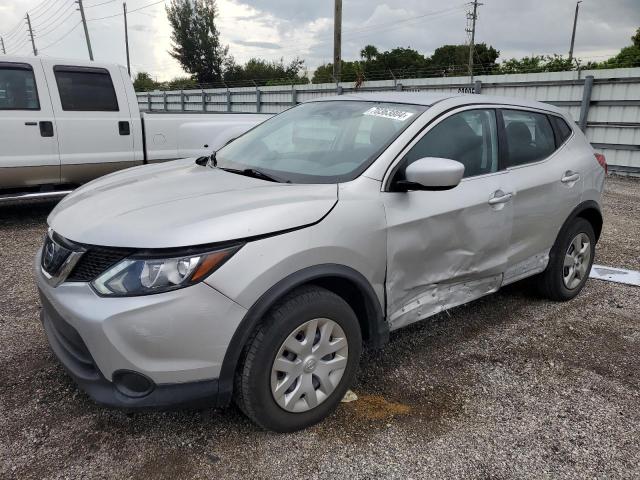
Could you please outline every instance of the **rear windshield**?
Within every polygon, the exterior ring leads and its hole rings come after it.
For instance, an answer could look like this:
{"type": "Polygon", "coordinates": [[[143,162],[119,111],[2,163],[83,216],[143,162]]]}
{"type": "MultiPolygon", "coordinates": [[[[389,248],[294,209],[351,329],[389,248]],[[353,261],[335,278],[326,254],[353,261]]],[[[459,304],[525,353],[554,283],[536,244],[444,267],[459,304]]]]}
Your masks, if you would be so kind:
{"type": "Polygon", "coordinates": [[[270,119],[248,132],[217,152],[218,166],[223,168],[244,169],[258,169],[284,181],[295,183],[335,183],[354,179],[364,171],[391,142],[426,110],[426,106],[358,101],[325,101],[301,104],[270,119]]]}

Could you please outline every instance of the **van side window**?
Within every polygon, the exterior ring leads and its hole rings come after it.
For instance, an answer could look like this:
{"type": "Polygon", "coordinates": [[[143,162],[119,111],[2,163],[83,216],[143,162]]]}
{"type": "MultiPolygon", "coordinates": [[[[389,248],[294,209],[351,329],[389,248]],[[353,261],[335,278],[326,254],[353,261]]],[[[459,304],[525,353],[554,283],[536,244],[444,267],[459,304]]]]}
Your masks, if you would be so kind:
{"type": "Polygon", "coordinates": [[[20,63],[0,62],[0,110],[40,110],[40,106],[33,69],[31,65],[24,63],[20,63]]]}
{"type": "Polygon", "coordinates": [[[571,128],[564,119],[553,115],[549,116],[549,117],[554,124],[558,136],[557,141],[558,146],[562,145],[570,136],[572,132],[571,128]]]}
{"type": "Polygon", "coordinates": [[[108,70],[100,68],[64,66],[54,66],[54,72],[63,110],[68,111],[119,111],[115,90],[108,70]]]}
{"type": "Polygon", "coordinates": [[[542,160],[552,154],[555,149],[555,141],[552,127],[546,115],[534,112],[505,109],[502,112],[508,149],[508,166],[517,166],[542,160]]]}
{"type": "Polygon", "coordinates": [[[465,166],[464,177],[476,176],[498,171],[497,123],[494,110],[477,109],[464,111],[450,116],[439,123],[424,135],[405,156],[403,160],[404,167],[421,158],[430,157],[446,158],[458,161],[465,166]]]}

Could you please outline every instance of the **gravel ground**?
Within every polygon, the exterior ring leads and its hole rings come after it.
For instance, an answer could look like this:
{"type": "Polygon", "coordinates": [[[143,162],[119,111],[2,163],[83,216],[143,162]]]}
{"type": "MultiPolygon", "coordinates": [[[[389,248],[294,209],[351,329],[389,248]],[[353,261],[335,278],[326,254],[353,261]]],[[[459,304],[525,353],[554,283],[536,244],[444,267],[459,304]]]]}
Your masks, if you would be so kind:
{"type": "MultiPolygon", "coordinates": [[[[342,405],[326,422],[302,432],[283,436],[259,430],[233,407],[223,410],[125,413],[96,406],[70,381],[48,347],[38,316],[38,300],[30,269],[33,257],[41,242],[51,202],[0,208],[0,478],[76,478],[80,477],[175,478],[325,478],[640,478],[640,288],[591,280],[578,298],[568,303],[550,303],[528,293],[526,285],[516,284],[498,293],[395,333],[383,352],[365,354],[355,390],[360,400],[342,405]]],[[[595,258],[601,264],[640,270],[640,181],[613,177],[608,180],[605,198],[606,225],[595,258]]]]}

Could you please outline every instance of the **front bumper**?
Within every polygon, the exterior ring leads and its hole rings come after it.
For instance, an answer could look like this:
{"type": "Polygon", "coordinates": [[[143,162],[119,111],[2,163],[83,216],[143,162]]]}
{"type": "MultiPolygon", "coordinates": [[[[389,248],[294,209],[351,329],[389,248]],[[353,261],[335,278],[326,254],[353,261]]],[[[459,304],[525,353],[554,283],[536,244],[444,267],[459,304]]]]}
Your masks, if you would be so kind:
{"type": "Polygon", "coordinates": [[[41,274],[39,255],[36,259],[36,277],[42,305],[41,319],[52,349],[67,371],[84,391],[101,404],[128,408],[208,405],[217,406],[215,399],[220,395],[218,377],[230,341],[246,310],[204,283],[165,293],[141,297],[101,298],[85,283],[64,283],[55,288],[49,285],[41,274]],[[142,396],[125,395],[113,382],[114,376],[122,372],[134,372],[149,380],[152,388],[142,396]]]}

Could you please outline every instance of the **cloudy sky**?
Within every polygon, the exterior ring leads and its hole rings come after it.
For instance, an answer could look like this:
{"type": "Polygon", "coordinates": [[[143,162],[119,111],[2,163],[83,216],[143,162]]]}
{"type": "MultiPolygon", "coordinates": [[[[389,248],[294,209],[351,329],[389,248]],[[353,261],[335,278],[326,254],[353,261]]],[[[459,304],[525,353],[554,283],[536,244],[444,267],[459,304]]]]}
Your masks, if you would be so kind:
{"type": "MultiPolygon", "coordinates": [[[[243,62],[252,57],[289,60],[297,56],[305,59],[309,71],[332,58],[333,0],[218,0],[220,36],[238,62],[243,62]]],[[[466,12],[469,6],[455,0],[343,0],[343,59],[355,59],[363,45],[374,44],[381,50],[407,45],[429,55],[441,44],[465,43],[466,12]]],[[[574,0],[484,0],[479,8],[476,41],[489,43],[501,52],[501,59],[534,54],[567,53],[575,5],[574,0]]],[[[4,37],[8,54],[32,54],[24,19],[26,11],[32,18],[36,45],[41,55],[77,58],[88,58],[79,14],[74,0],[0,0],[0,35],[4,37]]],[[[576,39],[575,56],[600,61],[630,43],[630,37],[640,24],[640,0],[584,0],[581,5],[576,39]]],[[[178,65],[168,54],[170,31],[162,0],[127,0],[132,71],[148,71],[159,80],[166,80],[182,73],[178,65]]],[[[84,0],[95,59],[125,64],[122,0],[84,0]]]]}

